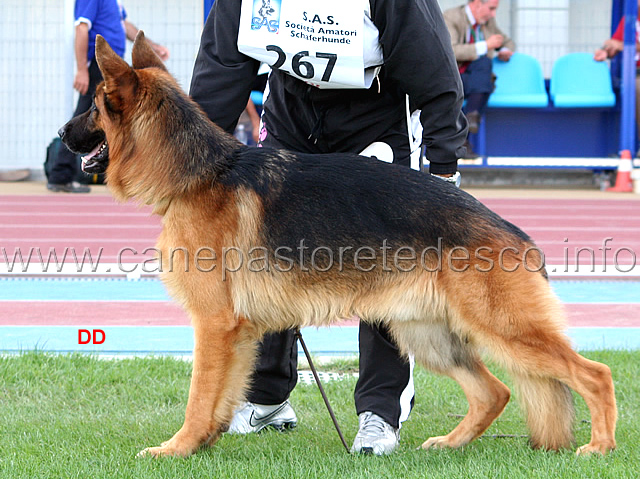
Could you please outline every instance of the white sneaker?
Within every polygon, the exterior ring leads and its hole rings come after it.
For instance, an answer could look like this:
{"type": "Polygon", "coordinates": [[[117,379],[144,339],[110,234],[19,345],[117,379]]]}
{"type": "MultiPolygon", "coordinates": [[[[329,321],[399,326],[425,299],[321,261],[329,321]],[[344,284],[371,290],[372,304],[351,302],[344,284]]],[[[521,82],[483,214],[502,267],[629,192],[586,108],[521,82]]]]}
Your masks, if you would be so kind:
{"type": "Polygon", "coordinates": [[[399,435],[398,428],[394,428],[379,416],[371,412],[367,411],[359,415],[359,430],[354,440],[351,450],[352,453],[357,453],[381,455],[393,452],[398,445],[399,441],[399,435]]]}
{"type": "Polygon", "coordinates": [[[241,434],[256,433],[267,427],[272,427],[280,431],[288,429],[294,429],[297,425],[297,418],[295,413],[288,400],[280,404],[274,405],[263,405],[246,402],[236,411],[229,428],[228,432],[232,434],[241,434]]]}

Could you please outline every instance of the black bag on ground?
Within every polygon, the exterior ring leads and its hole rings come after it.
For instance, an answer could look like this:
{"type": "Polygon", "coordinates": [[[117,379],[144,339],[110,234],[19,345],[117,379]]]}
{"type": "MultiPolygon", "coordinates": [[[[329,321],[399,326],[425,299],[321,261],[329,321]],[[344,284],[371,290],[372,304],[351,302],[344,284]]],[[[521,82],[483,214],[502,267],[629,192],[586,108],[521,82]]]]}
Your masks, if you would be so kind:
{"type": "MultiPolygon", "coordinates": [[[[44,170],[46,178],[49,179],[51,170],[61,151],[65,147],[60,138],[56,136],[47,147],[46,158],[44,164],[44,170]]],[[[104,184],[104,174],[94,174],[90,175],[83,172],[81,168],[81,164],[82,160],[80,155],[75,155],[76,163],[77,161],[76,175],[72,180],[84,184],[104,184]]]]}

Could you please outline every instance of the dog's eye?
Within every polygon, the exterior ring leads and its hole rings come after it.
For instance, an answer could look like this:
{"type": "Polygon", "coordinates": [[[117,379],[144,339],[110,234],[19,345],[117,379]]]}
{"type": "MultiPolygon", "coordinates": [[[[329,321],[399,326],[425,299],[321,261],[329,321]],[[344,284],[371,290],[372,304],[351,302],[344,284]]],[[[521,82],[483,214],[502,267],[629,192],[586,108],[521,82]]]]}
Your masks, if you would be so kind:
{"type": "Polygon", "coordinates": [[[97,114],[98,110],[98,109],[95,103],[96,102],[92,103],[91,108],[90,106],[90,111],[91,113],[96,112],[97,114]]]}

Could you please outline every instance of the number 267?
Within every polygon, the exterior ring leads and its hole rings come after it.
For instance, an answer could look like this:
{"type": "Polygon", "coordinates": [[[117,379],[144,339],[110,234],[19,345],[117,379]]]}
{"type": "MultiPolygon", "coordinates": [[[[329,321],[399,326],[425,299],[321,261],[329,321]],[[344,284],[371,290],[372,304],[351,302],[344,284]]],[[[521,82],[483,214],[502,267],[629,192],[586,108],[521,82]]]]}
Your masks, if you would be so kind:
{"type": "MultiPolygon", "coordinates": [[[[292,59],[292,68],[294,73],[302,78],[309,79],[314,77],[315,71],[313,65],[309,62],[301,59],[309,55],[309,51],[301,51],[294,55],[292,59]],[[304,72],[301,68],[304,67],[304,72]]],[[[322,77],[321,81],[329,81],[338,56],[334,54],[317,52],[315,55],[318,58],[327,59],[328,62],[322,77]]],[[[286,59],[286,55],[282,49],[275,45],[266,45],[266,51],[275,51],[278,55],[278,59],[271,67],[275,69],[281,67],[284,63],[286,59]]]]}

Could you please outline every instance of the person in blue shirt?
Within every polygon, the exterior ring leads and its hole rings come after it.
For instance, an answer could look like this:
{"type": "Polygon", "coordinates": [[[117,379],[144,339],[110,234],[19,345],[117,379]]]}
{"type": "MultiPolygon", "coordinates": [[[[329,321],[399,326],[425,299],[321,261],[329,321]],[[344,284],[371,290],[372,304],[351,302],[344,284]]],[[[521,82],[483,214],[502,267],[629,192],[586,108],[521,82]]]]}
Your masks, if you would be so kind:
{"type": "MultiPolygon", "coordinates": [[[[118,0],[76,0],[74,13],[75,17],[75,40],[74,47],[77,70],[74,79],[73,87],[80,95],[73,117],[88,111],[91,105],[96,86],[103,79],[95,59],[95,39],[98,34],[103,36],[115,52],[121,56],[125,54],[126,39],[133,41],[138,31],[137,27],[127,20],[127,13],[118,0]]],[[[47,189],[54,192],[86,193],[90,192],[89,186],[77,184],[73,180],[77,172],[77,166],[74,155],[64,145],[52,166],[48,178],[47,189]]],[[[169,51],[166,47],[151,42],[153,49],[164,62],[169,58],[169,51]]]]}

